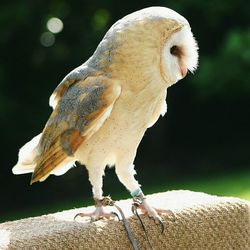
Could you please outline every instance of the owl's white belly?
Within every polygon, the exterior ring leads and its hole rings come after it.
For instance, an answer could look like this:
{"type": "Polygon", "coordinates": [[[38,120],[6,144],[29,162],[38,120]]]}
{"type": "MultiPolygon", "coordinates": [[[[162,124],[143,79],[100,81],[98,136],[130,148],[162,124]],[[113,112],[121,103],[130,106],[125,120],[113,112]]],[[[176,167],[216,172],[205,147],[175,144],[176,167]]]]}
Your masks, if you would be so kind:
{"type": "Polygon", "coordinates": [[[120,163],[123,164],[132,164],[134,160],[137,148],[146,130],[152,122],[152,119],[156,121],[161,114],[162,102],[165,101],[165,94],[163,93],[162,97],[151,98],[151,102],[147,103],[144,102],[144,97],[141,98],[132,96],[130,97],[121,97],[115,104],[109,117],[95,134],[86,142],[81,145],[76,153],[75,158],[78,160],[88,168],[97,167],[104,167],[107,165],[112,165],[120,163]],[[134,100],[130,101],[132,97],[134,100]]]}

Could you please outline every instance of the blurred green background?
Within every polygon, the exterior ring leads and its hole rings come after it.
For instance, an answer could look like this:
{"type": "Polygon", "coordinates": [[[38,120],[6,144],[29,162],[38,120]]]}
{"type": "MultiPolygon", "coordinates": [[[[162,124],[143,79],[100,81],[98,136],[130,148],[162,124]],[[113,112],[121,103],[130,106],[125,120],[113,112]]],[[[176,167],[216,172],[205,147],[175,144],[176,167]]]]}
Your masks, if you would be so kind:
{"type": "MultiPolygon", "coordinates": [[[[105,1],[92,0],[58,1],[24,1],[0,1],[0,113],[1,127],[0,188],[1,192],[0,207],[0,221],[11,220],[91,204],[91,190],[86,170],[80,167],[74,168],[61,177],[50,176],[45,182],[29,186],[30,175],[13,176],[11,172],[12,166],[16,163],[18,150],[21,146],[41,131],[51,111],[48,105],[48,99],[53,90],[65,75],[90,57],[110,26],[125,15],[142,8],[157,5],[172,8],[188,19],[200,48],[199,68],[194,75],[189,74],[186,78],[168,90],[168,112],[153,128],[148,130],[139,148],[135,163],[137,172],[137,178],[142,185],[145,193],[150,193],[174,189],[188,189],[222,195],[231,195],[250,199],[250,129],[250,73],[250,1],[237,0],[217,1],[185,0],[153,1],[131,0],[118,2],[113,0],[105,1]]],[[[114,169],[107,169],[104,184],[105,194],[111,194],[114,199],[128,198],[129,194],[115,176],[114,169]]]]}

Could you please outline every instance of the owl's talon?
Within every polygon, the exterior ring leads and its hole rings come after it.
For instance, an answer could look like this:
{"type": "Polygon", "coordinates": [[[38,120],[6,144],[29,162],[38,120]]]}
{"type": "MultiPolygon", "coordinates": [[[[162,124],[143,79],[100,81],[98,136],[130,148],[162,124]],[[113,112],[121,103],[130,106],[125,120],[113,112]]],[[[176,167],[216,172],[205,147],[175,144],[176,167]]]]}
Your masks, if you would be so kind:
{"type": "Polygon", "coordinates": [[[106,213],[103,208],[103,206],[111,206],[115,203],[114,202],[109,196],[107,197],[102,198],[104,199],[95,199],[95,206],[96,208],[94,212],[84,213],[79,213],[75,215],[74,220],[79,216],[82,217],[90,217],[90,221],[93,222],[97,221],[101,219],[113,219],[117,217],[120,222],[120,219],[117,213],[115,212],[106,213]]]}
{"type": "Polygon", "coordinates": [[[160,217],[158,217],[154,219],[157,225],[158,223],[161,227],[161,234],[163,234],[165,229],[165,224],[164,226],[165,221],[160,217]]]}
{"type": "Polygon", "coordinates": [[[74,217],[74,219],[75,221],[78,216],[83,217],[84,216],[83,213],[77,213],[74,217]]]}
{"type": "Polygon", "coordinates": [[[175,222],[176,218],[174,213],[170,210],[158,209],[151,207],[148,203],[144,195],[143,194],[137,195],[139,196],[134,197],[134,203],[133,201],[132,211],[136,210],[138,208],[140,209],[142,213],[146,214],[151,218],[153,218],[156,224],[160,224],[161,228],[161,233],[163,233],[165,228],[165,224],[164,226],[165,221],[159,216],[166,213],[171,219],[171,221],[175,222]]]}
{"type": "Polygon", "coordinates": [[[116,212],[111,212],[111,214],[112,214],[116,217],[117,217],[120,222],[121,220],[119,216],[116,212]]]}
{"type": "Polygon", "coordinates": [[[113,212],[108,213],[104,212],[102,207],[98,207],[94,212],[88,213],[79,213],[75,215],[74,220],[78,217],[78,216],[83,218],[84,217],[88,217],[90,218],[90,222],[94,222],[99,220],[102,219],[106,219],[110,220],[111,219],[118,218],[119,221],[120,219],[117,213],[113,212]]]}

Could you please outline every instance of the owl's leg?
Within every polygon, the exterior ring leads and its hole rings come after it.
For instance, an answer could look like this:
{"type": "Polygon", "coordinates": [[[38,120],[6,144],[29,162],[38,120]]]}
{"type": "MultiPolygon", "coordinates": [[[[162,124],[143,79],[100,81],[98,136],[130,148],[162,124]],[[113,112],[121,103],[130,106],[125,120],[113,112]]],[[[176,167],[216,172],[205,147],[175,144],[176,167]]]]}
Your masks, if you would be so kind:
{"type": "Polygon", "coordinates": [[[90,217],[92,222],[95,221],[105,218],[107,219],[111,219],[117,217],[117,213],[109,213],[105,212],[103,207],[108,199],[111,199],[108,197],[103,197],[103,190],[102,192],[103,181],[104,169],[100,168],[90,168],[92,169],[88,169],[89,175],[89,179],[92,185],[93,199],[94,197],[95,205],[95,209],[93,212],[87,213],[78,213],[75,217],[75,218],[79,216],[82,217],[90,217]]]}
{"type": "Polygon", "coordinates": [[[136,180],[134,176],[135,172],[133,163],[125,166],[126,165],[119,165],[117,164],[116,168],[116,172],[119,179],[130,192],[133,198],[133,208],[138,208],[144,213],[151,217],[157,222],[161,223],[161,225],[163,225],[163,221],[161,217],[159,216],[162,214],[166,214],[170,216],[171,218],[175,218],[174,214],[170,210],[158,209],[155,208],[150,205],[147,200],[141,189],[139,184],[136,180]]]}

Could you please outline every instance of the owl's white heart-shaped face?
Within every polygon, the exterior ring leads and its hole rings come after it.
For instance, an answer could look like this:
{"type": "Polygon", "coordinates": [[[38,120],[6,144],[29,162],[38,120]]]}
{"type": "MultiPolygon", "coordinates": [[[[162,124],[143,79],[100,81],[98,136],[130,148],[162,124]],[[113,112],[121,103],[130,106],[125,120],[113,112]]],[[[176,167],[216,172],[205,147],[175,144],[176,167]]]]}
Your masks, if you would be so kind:
{"type": "Polygon", "coordinates": [[[167,82],[175,83],[179,80],[185,77],[188,71],[193,72],[197,68],[198,62],[198,46],[194,38],[189,25],[185,24],[184,26],[172,34],[167,40],[163,49],[162,64],[163,76],[167,82]]]}

